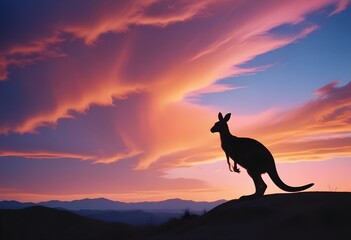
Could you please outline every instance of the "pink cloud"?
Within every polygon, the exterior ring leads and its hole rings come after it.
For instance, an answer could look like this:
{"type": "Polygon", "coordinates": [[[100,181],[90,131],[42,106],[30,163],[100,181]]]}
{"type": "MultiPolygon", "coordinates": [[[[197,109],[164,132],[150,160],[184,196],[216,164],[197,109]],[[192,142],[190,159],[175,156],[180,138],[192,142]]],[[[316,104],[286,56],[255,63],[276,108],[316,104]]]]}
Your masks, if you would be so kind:
{"type": "Polygon", "coordinates": [[[13,107],[16,111],[1,119],[0,132],[4,134],[36,132],[42,126],[57,126],[60,119],[72,118],[80,114],[89,114],[92,106],[118,106],[121,99],[126,100],[128,107],[128,118],[121,113],[108,116],[116,120],[111,126],[111,133],[126,139],[125,143],[117,146],[115,152],[96,154],[99,162],[112,162],[142,153],[137,168],[146,168],[158,159],[186,150],[191,146],[203,146],[212,140],[207,134],[209,126],[205,123],[213,121],[213,110],[190,103],[183,99],[190,93],[203,90],[207,86],[216,86],[217,80],[244,72],[238,66],[262,54],[294,42],[315,30],[316,26],[302,28],[300,32],[292,36],[277,36],[269,33],[272,29],[283,24],[297,24],[304,20],[305,15],[334,3],[334,1],[296,1],[292,2],[268,1],[260,8],[251,3],[226,1],[222,2],[204,1],[180,1],[176,3],[168,2],[145,1],[132,4],[124,2],[106,2],[94,7],[88,4],[85,11],[80,12],[78,17],[70,11],[64,14],[65,7],[59,6],[57,11],[68,18],[51,18],[38,38],[28,34],[26,44],[9,44],[4,48],[6,53],[25,55],[35,53],[42,56],[52,47],[59,47],[66,57],[49,59],[44,62],[37,62],[20,70],[22,78],[9,80],[16,81],[19,86],[16,97],[11,96],[13,107]],[[130,97],[136,94],[142,96],[138,99],[130,97]],[[42,66],[41,71],[37,71],[36,64],[42,66]],[[67,36],[67,32],[75,37],[67,36]]]}
{"type": "Polygon", "coordinates": [[[323,96],[324,95],[328,95],[336,86],[340,81],[339,80],[335,80],[330,83],[320,88],[315,91],[315,94],[318,94],[323,96]]]}
{"type": "Polygon", "coordinates": [[[94,14],[94,20],[89,22],[79,21],[72,24],[68,23],[68,26],[64,26],[64,31],[69,32],[78,37],[83,38],[86,43],[90,44],[97,40],[100,35],[110,32],[127,32],[131,26],[148,25],[159,27],[166,27],[167,25],[188,20],[199,14],[206,7],[212,2],[212,0],[198,1],[179,1],[175,2],[169,1],[159,1],[151,0],[149,1],[119,2],[114,2],[111,7],[110,4],[102,4],[97,14],[94,14]]]}
{"type": "Polygon", "coordinates": [[[8,67],[18,68],[22,68],[28,65],[34,64],[35,62],[46,59],[67,56],[59,50],[52,46],[64,41],[56,35],[49,37],[45,39],[35,40],[31,42],[24,44],[15,45],[11,46],[3,52],[0,51],[0,80],[6,80],[8,77],[8,67]]]}
{"type": "Polygon", "coordinates": [[[214,83],[214,84],[201,88],[189,93],[185,98],[187,98],[193,100],[200,96],[204,94],[215,93],[228,91],[244,88],[244,86],[239,86],[237,87],[232,85],[226,84],[222,84],[214,83]]]}
{"type": "MultiPolygon", "coordinates": [[[[162,173],[156,170],[140,171],[132,171],[133,160],[108,165],[104,164],[92,164],[86,161],[77,161],[73,159],[52,159],[44,161],[43,159],[27,159],[11,158],[9,163],[5,167],[0,169],[1,174],[0,191],[2,199],[26,199],[30,201],[34,199],[49,199],[63,199],[70,200],[87,197],[108,197],[117,200],[124,200],[131,201],[139,200],[142,195],[144,201],[149,200],[173,198],[195,193],[216,191],[204,181],[188,178],[167,179],[162,177],[162,173]]],[[[0,159],[0,164],[3,164],[4,159],[0,159]]]]}
{"type": "MultiPolygon", "coordinates": [[[[242,130],[250,135],[256,136],[267,144],[280,161],[313,160],[323,160],[338,156],[342,157],[351,156],[350,139],[347,133],[351,132],[350,124],[351,120],[350,116],[351,108],[351,82],[341,87],[336,86],[339,81],[334,81],[316,90],[318,97],[298,107],[291,109],[277,112],[264,121],[264,126],[257,125],[251,129],[242,130]]],[[[258,123],[262,119],[257,119],[258,123]]]]}
{"type": "MultiPolygon", "coordinates": [[[[341,87],[336,87],[337,81],[334,81],[317,90],[320,96],[299,106],[285,110],[274,110],[252,116],[233,116],[229,123],[233,134],[239,136],[248,136],[262,141],[271,151],[278,161],[296,161],[319,160],[325,160],[337,157],[346,157],[351,155],[351,140],[350,135],[351,129],[350,125],[351,119],[351,82],[341,87]]],[[[162,169],[171,169],[175,167],[193,166],[224,159],[222,151],[220,148],[218,139],[202,136],[207,140],[201,145],[173,152],[162,157],[161,161],[155,163],[153,167],[158,167],[162,169]]]]}
{"type": "Polygon", "coordinates": [[[19,151],[21,152],[15,151],[1,151],[0,149],[0,157],[14,157],[12,156],[27,158],[32,159],[30,158],[37,159],[54,159],[59,158],[80,159],[87,160],[93,158],[90,156],[81,154],[77,154],[58,152],[42,151],[38,150],[26,151],[19,151]]]}
{"type": "Polygon", "coordinates": [[[6,80],[8,76],[8,72],[7,67],[8,69],[8,64],[5,58],[5,57],[0,55],[0,81],[2,80],[6,80]]]}
{"type": "Polygon", "coordinates": [[[349,0],[339,0],[336,7],[334,11],[329,14],[329,16],[331,16],[339,13],[345,10],[348,6],[350,2],[349,0]]]}
{"type": "MultiPolygon", "coordinates": [[[[2,36],[13,40],[9,42],[6,41],[0,45],[0,56],[1,60],[0,69],[0,80],[7,80],[7,67],[20,67],[26,64],[33,64],[39,59],[65,55],[63,52],[50,48],[54,45],[59,45],[65,37],[67,41],[67,33],[71,34],[75,37],[82,38],[86,44],[92,44],[98,39],[100,35],[111,32],[124,32],[128,30],[130,26],[149,25],[159,27],[164,27],[170,24],[188,20],[200,13],[200,11],[213,1],[182,1],[172,2],[149,0],[151,1],[109,1],[97,4],[84,2],[85,9],[77,14],[77,11],[71,11],[79,6],[80,2],[65,4],[55,3],[43,4],[42,11],[30,13],[26,12],[27,22],[22,23],[23,33],[19,30],[15,35],[2,36]],[[46,20],[33,24],[37,25],[37,29],[28,32],[32,19],[44,19],[46,20]],[[54,11],[54,13],[50,15],[50,11],[54,11]]],[[[24,16],[16,16],[21,19],[24,16]]]]}

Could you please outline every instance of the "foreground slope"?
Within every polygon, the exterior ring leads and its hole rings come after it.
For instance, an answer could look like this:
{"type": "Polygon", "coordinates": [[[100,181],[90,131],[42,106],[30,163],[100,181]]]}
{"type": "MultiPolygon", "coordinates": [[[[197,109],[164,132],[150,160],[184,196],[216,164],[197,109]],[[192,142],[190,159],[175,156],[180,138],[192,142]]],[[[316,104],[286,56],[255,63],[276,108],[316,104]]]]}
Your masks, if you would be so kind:
{"type": "Polygon", "coordinates": [[[351,193],[335,192],[305,192],[303,193],[266,195],[262,198],[243,201],[237,200],[233,200],[216,207],[205,215],[199,218],[172,229],[168,231],[150,236],[146,239],[214,239],[218,240],[223,239],[328,239],[351,239],[351,193]]]}

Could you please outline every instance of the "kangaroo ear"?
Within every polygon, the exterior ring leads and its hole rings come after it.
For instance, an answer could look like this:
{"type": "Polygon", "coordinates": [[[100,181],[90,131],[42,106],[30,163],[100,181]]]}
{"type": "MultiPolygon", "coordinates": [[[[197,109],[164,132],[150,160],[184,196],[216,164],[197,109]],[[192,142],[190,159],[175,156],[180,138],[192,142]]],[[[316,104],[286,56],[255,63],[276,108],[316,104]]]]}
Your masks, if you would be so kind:
{"type": "Polygon", "coordinates": [[[227,123],[228,122],[231,116],[231,113],[229,113],[225,115],[224,119],[227,123]]]}
{"type": "Polygon", "coordinates": [[[218,118],[221,122],[223,120],[223,116],[221,112],[219,112],[218,114],[218,118]]]}

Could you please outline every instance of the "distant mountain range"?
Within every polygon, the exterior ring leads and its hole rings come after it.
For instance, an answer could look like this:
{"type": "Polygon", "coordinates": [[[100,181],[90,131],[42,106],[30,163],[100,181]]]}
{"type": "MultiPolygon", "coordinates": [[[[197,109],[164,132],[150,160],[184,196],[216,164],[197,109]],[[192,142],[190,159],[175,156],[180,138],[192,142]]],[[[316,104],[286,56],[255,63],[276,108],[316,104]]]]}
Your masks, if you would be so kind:
{"type": "Polygon", "coordinates": [[[102,198],[95,199],[86,199],[70,201],[60,201],[56,200],[45,202],[33,203],[29,202],[23,203],[15,201],[0,201],[0,209],[22,209],[30,207],[41,206],[63,210],[67,210],[71,212],[88,218],[110,222],[117,222],[135,225],[158,225],[169,221],[170,219],[179,218],[184,214],[185,210],[189,210],[191,213],[200,215],[205,212],[210,210],[226,201],[225,200],[221,200],[213,202],[199,202],[177,199],[173,199],[157,202],[150,202],[128,203],[110,200],[102,198]]]}
{"type": "Polygon", "coordinates": [[[225,200],[220,200],[213,202],[197,202],[188,200],[176,199],[172,199],[156,202],[146,202],[128,203],[116,201],[109,200],[104,198],[98,198],[94,199],[86,199],[70,201],[61,201],[55,200],[44,202],[35,203],[27,202],[23,203],[15,201],[0,201],[0,209],[19,209],[28,207],[33,206],[43,206],[53,208],[61,208],[72,211],[85,210],[112,210],[121,211],[140,210],[150,212],[172,212],[177,213],[182,212],[186,209],[195,212],[199,212],[208,211],[217,206],[227,201],[225,200]]]}

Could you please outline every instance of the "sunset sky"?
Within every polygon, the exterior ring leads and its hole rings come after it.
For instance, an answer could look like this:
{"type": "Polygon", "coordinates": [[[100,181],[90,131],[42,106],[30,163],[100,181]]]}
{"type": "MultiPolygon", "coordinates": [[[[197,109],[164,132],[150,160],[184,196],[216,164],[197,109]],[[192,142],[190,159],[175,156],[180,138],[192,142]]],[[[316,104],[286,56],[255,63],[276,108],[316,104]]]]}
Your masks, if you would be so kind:
{"type": "MultiPolygon", "coordinates": [[[[253,182],[242,167],[240,174],[229,171],[220,143],[219,135],[210,132],[219,111],[233,114],[228,124],[233,135],[254,138],[266,145],[276,159],[278,172],[285,183],[294,186],[315,182],[311,191],[351,191],[351,9],[349,0],[252,0],[185,0],[173,1],[167,0],[111,1],[84,0],[78,1],[2,0],[0,4],[0,200],[43,201],[54,199],[65,200],[102,197],[126,202],[153,201],[175,198],[211,201],[219,199],[231,199],[255,192],[253,182]]],[[[268,188],[266,193],[282,193],[265,175],[268,188]]]]}

